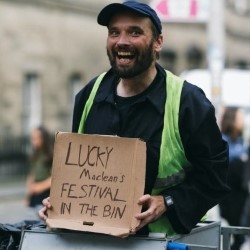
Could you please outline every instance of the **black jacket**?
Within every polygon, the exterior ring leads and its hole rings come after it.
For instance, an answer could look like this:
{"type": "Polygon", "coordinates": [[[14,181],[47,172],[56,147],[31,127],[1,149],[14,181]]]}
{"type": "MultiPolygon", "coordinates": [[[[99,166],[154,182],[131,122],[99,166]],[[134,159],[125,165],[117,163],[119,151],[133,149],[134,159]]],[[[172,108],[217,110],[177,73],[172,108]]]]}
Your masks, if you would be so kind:
{"type": "MultiPolygon", "coordinates": [[[[174,230],[178,233],[188,233],[208,210],[214,206],[227,194],[229,189],[226,182],[228,163],[228,147],[226,142],[222,140],[221,134],[216,122],[214,108],[201,89],[185,81],[183,88],[180,101],[179,122],[179,129],[186,156],[193,167],[187,171],[185,181],[167,190],[163,195],[169,195],[173,197],[175,203],[173,208],[166,213],[174,230]]],[[[166,74],[164,70],[161,66],[157,65],[157,74],[151,85],[142,93],[136,96],[123,98],[116,95],[116,86],[119,80],[110,69],[105,76],[99,88],[93,104],[85,124],[85,133],[90,134],[98,134],[117,135],[123,137],[141,138],[147,143],[147,160],[146,169],[145,192],[150,194],[154,184],[158,169],[159,155],[166,97],[166,74]]],[[[76,95],[75,102],[73,120],[73,132],[77,132],[84,106],[88,98],[96,78],[94,78],[76,95]]]]}

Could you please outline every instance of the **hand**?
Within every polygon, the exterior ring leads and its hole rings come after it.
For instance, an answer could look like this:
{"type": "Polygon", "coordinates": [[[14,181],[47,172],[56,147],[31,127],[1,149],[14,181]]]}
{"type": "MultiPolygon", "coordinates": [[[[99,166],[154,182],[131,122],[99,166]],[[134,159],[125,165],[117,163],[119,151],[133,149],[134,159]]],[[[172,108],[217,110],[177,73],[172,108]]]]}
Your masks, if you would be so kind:
{"type": "Polygon", "coordinates": [[[35,194],[39,194],[46,190],[48,190],[51,186],[51,177],[48,177],[48,178],[42,181],[38,182],[32,182],[30,181],[29,185],[27,185],[28,190],[28,194],[31,195],[35,194]]]}
{"type": "Polygon", "coordinates": [[[47,198],[42,201],[42,202],[44,206],[44,207],[39,210],[39,216],[42,220],[46,221],[48,217],[47,216],[47,211],[49,208],[50,210],[52,206],[51,205],[50,201],[50,197],[47,198]]]}
{"type": "Polygon", "coordinates": [[[40,189],[39,183],[31,183],[28,188],[27,194],[28,193],[29,195],[33,195],[38,194],[41,192],[40,189]]]}
{"type": "Polygon", "coordinates": [[[139,199],[138,204],[141,205],[145,206],[147,209],[147,210],[143,212],[136,215],[135,216],[136,219],[140,220],[140,224],[135,229],[135,231],[137,231],[149,223],[153,222],[159,218],[163,214],[166,212],[166,205],[165,207],[163,196],[159,195],[160,196],[152,196],[148,194],[147,194],[145,195],[144,195],[139,199]]]}

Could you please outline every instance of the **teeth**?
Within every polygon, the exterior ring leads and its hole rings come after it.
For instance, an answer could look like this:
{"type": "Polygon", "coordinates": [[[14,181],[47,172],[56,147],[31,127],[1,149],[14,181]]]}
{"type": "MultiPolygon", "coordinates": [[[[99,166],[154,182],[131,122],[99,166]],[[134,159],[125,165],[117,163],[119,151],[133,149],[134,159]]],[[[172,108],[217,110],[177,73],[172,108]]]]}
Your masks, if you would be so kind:
{"type": "Polygon", "coordinates": [[[121,56],[130,56],[133,55],[129,52],[118,52],[118,55],[121,56]]]}

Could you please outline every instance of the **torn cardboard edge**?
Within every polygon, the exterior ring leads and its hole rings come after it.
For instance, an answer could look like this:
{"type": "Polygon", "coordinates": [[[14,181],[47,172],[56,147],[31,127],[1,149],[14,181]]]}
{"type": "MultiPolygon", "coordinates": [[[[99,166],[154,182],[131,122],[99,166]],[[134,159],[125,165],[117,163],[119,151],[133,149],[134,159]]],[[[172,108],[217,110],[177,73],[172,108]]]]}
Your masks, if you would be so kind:
{"type": "Polygon", "coordinates": [[[60,228],[113,235],[114,236],[125,237],[129,235],[131,230],[139,226],[139,221],[133,216],[141,211],[141,205],[137,204],[144,191],[146,164],[146,143],[136,138],[127,138],[114,136],[78,134],[74,133],[58,132],[55,139],[53,165],[52,170],[52,181],[50,197],[50,201],[52,205],[52,209],[48,211],[48,216],[47,223],[50,228],[60,228]]]}

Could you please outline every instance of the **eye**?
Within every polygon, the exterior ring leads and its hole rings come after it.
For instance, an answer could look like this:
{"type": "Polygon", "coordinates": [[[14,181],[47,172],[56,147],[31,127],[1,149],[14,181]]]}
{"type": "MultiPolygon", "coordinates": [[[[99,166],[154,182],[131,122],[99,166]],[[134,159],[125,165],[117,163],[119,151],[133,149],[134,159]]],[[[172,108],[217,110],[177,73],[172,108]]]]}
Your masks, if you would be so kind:
{"type": "Polygon", "coordinates": [[[141,32],[137,30],[133,30],[129,33],[133,36],[138,36],[142,33],[141,32]]]}
{"type": "Polygon", "coordinates": [[[109,36],[112,37],[117,37],[119,34],[120,33],[116,30],[109,30],[109,36]]]}

